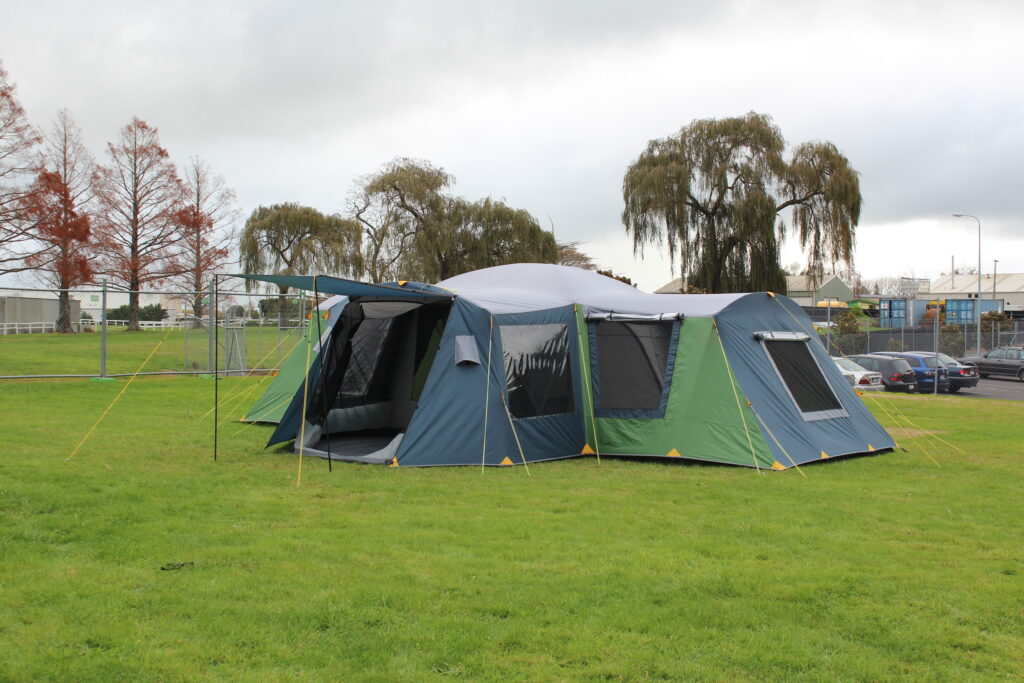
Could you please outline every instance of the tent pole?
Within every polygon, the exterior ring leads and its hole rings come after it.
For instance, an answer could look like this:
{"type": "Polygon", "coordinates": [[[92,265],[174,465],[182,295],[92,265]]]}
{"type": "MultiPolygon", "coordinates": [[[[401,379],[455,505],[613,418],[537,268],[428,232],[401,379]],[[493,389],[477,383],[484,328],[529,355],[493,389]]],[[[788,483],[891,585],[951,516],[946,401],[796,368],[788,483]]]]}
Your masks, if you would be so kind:
{"type": "Polygon", "coordinates": [[[217,282],[217,275],[214,273],[212,288],[212,294],[210,318],[214,336],[214,340],[212,356],[213,360],[214,406],[214,429],[213,458],[216,463],[218,457],[218,438],[219,416],[219,371],[218,367],[219,345],[219,340],[217,314],[218,301],[217,282]]]}
{"type": "MultiPolygon", "coordinates": [[[[322,354],[324,350],[324,346],[322,345],[321,314],[319,308],[319,295],[316,275],[313,279],[314,293],[314,310],[317,321],[317,337],[319,346],[318,353],[322,354]]],[[[326,397],[326,393],[321,390],[323,418],[325,427],[329,424],[326,397]]],[[[327,434],[326,439],[329,471],[333,472],[332,463],[332,456],[329,435],[327,434]]],[[[329,369],[323,367],[321,376],[325,376],[329,369]]]]}
{"type": "MultiPolygon", "coordinates": [[[[594,440],[595,453],[598,465],[602,464],[601,463],[599,440],[596,423],[593,389],[590,372],[590,364],[589,351],[584,359],[584,349],[582,336],[586,321],[582,319],[583,325],[580,324],[582,317],[581,312],[576,313],[577,335],[580,359],[585,384],[584,388],[586,403],[589,408],[590,417],[594,440]]],[[[589,328],[585,328],[588,330],[588,348],[589,346],[589,328]]],[[[576,306],[574,303],[574,312],[576,312],[576,306]]]]}
{"type": "Polygon", "coordinates": [[[487,440],[487,431],[489,412],[489,392],[491,372],[492,350],[493,326],[493,314],[489,318],[488,355],[486,374],[486,383],[484,409],[483,441],[482,445],[481,466],[481,473],[485,472],[487,440]]]}
{"type": "MultiPolygon", "coordinates": [[[[309,379],[310,371],[310,357],[312,345],[311,333],[311,317],[310,322],[307,326],[307,331],[306,370],[303,385],[303,400],[299,439],[298,463],[296,487],[301,486],[302,463],[304,453],[305,441],[305,428],[307,415],[309,379]]],[[[314,299],[310,315],[316,314],[315,299],[314,299]]],[[[316,275],[314,275],[314,288],[316,285],[316,275]]]]}

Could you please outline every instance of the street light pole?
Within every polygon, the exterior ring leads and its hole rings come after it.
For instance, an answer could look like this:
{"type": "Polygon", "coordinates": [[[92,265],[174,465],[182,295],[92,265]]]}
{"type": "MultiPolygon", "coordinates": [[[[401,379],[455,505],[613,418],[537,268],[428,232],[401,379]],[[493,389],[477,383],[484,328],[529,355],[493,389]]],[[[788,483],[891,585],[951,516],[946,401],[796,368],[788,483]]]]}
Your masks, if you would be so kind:
{"type": "Polygon", "coordinates": [[[992,291],[993,300],[997,300],[997,289],[996,285],[997,279],[997,271],[998,259],[994,259],[993,274],[993,293],[992,291]]]}
{"type": "Polygon", "coordinates": [[[978,289],[977,300],[975,304],[976,340],[976,354],[981,356],[981,307],[980,303],[982,294],[981,255],[981,225],[980,220],[975,216],[967,214],[953,214],[954,217],[961,217],[972,218],[977,222],[978,230],[978,289]]]}

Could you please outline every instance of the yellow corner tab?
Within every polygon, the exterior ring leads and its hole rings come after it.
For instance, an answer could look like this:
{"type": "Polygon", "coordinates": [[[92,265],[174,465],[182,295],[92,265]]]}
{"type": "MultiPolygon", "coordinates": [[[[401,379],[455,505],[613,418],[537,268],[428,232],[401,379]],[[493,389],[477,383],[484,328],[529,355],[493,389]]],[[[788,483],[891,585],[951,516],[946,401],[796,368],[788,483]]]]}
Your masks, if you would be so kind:
{"type": "Polygon", "coordinates": [[[769,297],[775,298],[776,294],[774,292],[770,291],[769,291],[767,292],[766,292],[769,297]]]}
{"type": "Polygon", "coordinates": [[[822,450],[820,453],[820,458],[822,459],[826,459],[830,457],[827,453],[822,450]]]}
{"type": "Polygon", "coordinates": [[[398,282],[399,286],[404,286],[409,282],[406,280],[399,280],[398,282]]]}
{"type": "Polygon", "coordinates": [[[682,457],[678,450],[676,448],[672,448],[667,454],[668,457],[682,457]]]}
{"type": "Polygon", "coordinates": [[[786,467],[777,461],[774,461],[771,466],[771,469],[779,471],[787,469],[786,468],[786,467]]]}
{"type": "Polygon", "coordinates": [[[399,465],[396,457],[393,457],[389,465],[391,467],[398,467],[399,465]]]}
{"type": "Polygon", "coordinates": [[[876,449],[870,444],[868,444],[868,451],[870,452],[874,452],[876,449]]]}
{"type": "Polygon", "coordinates": [[[582,455],[586,455],[595,454],[595,451],[588,445],[590,444],[585,444],[581,452],[582,455]]]}
{"type": "Polygon", "coordinates": [[[507,456],[501,461],[500,465],[505,466],[510,466],[514,464],[512,460],[508,457],[507,456]]]}
{"type": "Polygon", "coordinates": [[[864,394],[864,392],[859,390],[856,390],[855,388],[855,393],[859,396],[863,396],[864,394]]]}

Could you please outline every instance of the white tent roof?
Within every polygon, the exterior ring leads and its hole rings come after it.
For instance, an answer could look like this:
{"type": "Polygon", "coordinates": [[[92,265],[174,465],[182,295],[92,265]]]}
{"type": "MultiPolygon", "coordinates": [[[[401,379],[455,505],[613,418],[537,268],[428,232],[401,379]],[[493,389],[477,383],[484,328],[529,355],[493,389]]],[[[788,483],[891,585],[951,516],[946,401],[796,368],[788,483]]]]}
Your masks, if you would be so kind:
{"type": "Polygon", "coordinates": [[[437,285],[462,297],[493,313],[516,313],[554,308],[575,303],[585,305],[589,312],[649,315],[663,313],[679,313],[693,317],[707,317],[717,313],[747,294],[742,293],[699,295],[648,294],[617,280],[584,269],[550,264],[511,264],[469,272],[441,282],[437,285]]]}

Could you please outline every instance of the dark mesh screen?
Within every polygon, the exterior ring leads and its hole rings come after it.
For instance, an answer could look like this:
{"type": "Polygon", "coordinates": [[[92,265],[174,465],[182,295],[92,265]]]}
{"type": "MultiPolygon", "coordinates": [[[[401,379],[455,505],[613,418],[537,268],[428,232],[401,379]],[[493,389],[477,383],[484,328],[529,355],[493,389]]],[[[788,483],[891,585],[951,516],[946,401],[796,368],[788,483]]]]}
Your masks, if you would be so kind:
{"type": "Polygon", "coordinates": [[[379,319],[364,319],[351,340],[351,353],[342,383],[340,392],[341,396],[354,397],[366,395],[372,378],[385,346],[385,341],[395,318],[381,318],[379,319]]]}
{"type": "Polygon", "coordinates": [[[805,413],[832,410],[841,410],[842,407],[812,356],[806,342],[800,341],[769,341],[765,340],[764,344],[800,410],[805,413]]]}
{"type": "Polygon", "coordinates": [[[570,365],[568,330],[565,324],[503,326],[500,329],[508,390],[508,407],[514,418],[525,418],[570,412],[574,409],[570,365]]]}
{"type": "Polygon", "coordinates": [[[604,409],[657,410],[660,406],[664,385],[668,355],[673,326],[672,322],[621,322],[601,321],[596,323],[596,336],[600,407],[604,409]]]}

